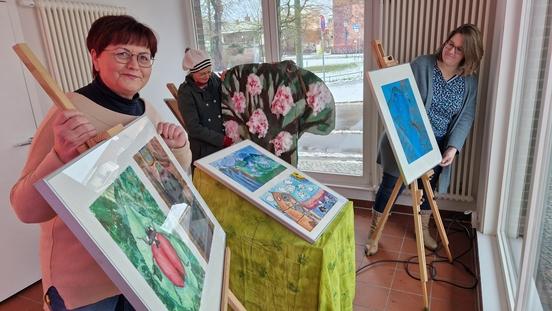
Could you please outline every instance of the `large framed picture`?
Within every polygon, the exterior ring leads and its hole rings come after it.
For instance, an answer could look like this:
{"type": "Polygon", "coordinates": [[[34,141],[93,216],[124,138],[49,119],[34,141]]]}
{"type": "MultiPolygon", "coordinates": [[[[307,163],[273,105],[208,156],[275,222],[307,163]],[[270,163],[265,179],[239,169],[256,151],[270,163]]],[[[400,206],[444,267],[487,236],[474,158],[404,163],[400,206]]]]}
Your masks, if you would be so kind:
{"type": "Polygon", "coordinates": [[[221,302],[225,233],[193,185],[190,179],[147,117],[142,117],[129,124],[123,131],[77,158],[34,185],[137,310],[219,310],[221,302]]]}
{"type": "Polygon", "coordinates": [[[314,243],[347,201],[345,198],[301,172],[286,162],[249,140],[246,140],[196,161],[194,165],[222,183],[309,242],[314,243]]]}
{"type": "Polygon", "coordinates": [[[440,163],[442,157],[417,86],[409,63],[369,72],[368,76],[387,135],[394,153],[395,159],[399,168],[405,184],[408,185],[440,163]]]}

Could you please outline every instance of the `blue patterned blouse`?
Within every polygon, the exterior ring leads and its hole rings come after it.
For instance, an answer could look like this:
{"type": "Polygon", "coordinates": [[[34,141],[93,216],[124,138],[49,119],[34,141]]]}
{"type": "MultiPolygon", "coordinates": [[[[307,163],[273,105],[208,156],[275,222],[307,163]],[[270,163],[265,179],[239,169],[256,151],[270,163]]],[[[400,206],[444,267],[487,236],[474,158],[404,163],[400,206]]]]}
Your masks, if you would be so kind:
{"type": "Polygon", "coordinates": [[[436,63],[433,69],[433,76],[432,80],[433,86],[433,96],[431,105],[427,112],[433,130],[435,135],[438,139],[446,136],[448,127],[451,121],[456,114],[460,112],[465,90],[465,78],[462,76],[455,76],[446,81],[436,63]]]}

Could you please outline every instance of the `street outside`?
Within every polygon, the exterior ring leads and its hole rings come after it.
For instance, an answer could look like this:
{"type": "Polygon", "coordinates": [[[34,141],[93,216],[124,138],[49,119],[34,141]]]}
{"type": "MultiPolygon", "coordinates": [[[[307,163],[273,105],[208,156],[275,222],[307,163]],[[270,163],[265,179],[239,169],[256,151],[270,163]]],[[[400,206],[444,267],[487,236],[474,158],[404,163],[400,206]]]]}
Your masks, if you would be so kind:
{"type": "MultiPolygon", "coordinates": [[[[363,59],[362,54],[336,55],[325,54],[324,59],[324,65],[347,64],[358,64],[353,68],[324,73],[312,71],[321,78],[324,76],[326,82],[336,102],[336,119],[335,128],[330,134],[323,136],[304,133],[299,142],[299,170],[349,175],[362,175],[362,161],[363,147],[362,143],[363,127],[363,59]],[[339,77],[333,80],[332,77],[339,77]]],[[[302,62],[305,68],[317,66],[322,66],[322,56],[318,55],[305,55],[302,62]]]]}

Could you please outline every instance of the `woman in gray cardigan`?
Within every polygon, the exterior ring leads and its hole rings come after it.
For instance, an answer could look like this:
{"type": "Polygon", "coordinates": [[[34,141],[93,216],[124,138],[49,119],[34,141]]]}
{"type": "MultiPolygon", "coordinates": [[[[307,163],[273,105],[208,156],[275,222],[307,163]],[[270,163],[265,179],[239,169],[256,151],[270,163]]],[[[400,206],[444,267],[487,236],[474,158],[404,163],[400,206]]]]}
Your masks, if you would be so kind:
{"type": "MultiPolygon", "coordinates": [[[[480,31],[475,25],[465,24],[452,31],[434,55],[425,55],[417,58],[411,62],[411,67],[437,141],[442,153],[442,162],[434,168],[435,175],[431,182],[433,189],[438,185],[438,191],[443,192],[447,190],[450,181],[451,165],[456,155],[461,149],[468,135],[474,119],[477,93],[477,80],[476,73],[483,55],[483,48],[480,31]]],[[[374,202],[369,240],[365,248],[366,255],[374,255],[378,249],[378,239],[372,237],[400,173],[387,137],[385,133],[380,140],[378,157],[377,161],[383,168],[384,174],[374,202]]],[[[437,249],[437,243],[431,236],[428,230],[431,211],[428,201],[424,193],[424,200],[421,206],[424,244],[428,248],[433,250],[437,249]]]]}

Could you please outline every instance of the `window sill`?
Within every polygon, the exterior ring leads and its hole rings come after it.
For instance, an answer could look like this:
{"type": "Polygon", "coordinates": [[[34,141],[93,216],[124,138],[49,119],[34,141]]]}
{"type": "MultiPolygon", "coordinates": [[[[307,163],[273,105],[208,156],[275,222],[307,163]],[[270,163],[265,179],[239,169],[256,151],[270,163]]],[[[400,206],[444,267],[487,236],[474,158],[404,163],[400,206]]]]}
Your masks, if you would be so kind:
{"type": "Polygon", "coordinates": [[[507,294],[500,264],[500,260],[498,250],[498,242],[496,236],[488,235],[477,232],[478,253],[480,277],[481,295],[482,301],[481,306],[481,310],[511,310],[507,303],[507,294]]]}

